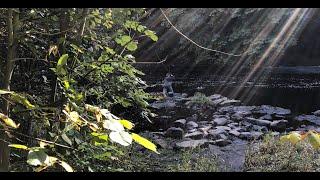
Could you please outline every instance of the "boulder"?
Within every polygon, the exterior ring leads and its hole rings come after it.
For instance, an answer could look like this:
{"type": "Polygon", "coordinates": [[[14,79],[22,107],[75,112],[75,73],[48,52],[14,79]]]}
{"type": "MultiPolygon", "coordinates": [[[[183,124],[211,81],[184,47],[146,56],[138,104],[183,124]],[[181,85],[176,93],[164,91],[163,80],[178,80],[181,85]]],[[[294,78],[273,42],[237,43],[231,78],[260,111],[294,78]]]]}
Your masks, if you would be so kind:
{"type": "Polygon", "coordinates": [[[228,137],[224,134],[219,134],[218,137],[218,139],[228,139],[228,137]]]}
{"type": "Polygon", "coordinates": [[[296,116],[294,119],[294,120],[305,123],[310,123],[318,125],[320,125],[320,117],[319,117],[315,115],[298,115],[300,116],[296,116]]]}
{"type": "MultiPolygon", "coordinates": [[[[233,129],[232,130],[240,132],[245,132],[245,129],[241,127],[237,127],[233,129]]],[[[230,134],[230,131],[229,132],[230,134]]]]}
{"type": "Polygon", "coordinates": [[[222,126],[226,124],[228,121],[228,119],[224,118],[216,118],[213,120],[213,124],[218,126],[222,126]]]}
{"type": "Polygon", "coordinates": [[[168,143],[163,139],[159,138],[155,138],[154,140],[153,138],[153,141],[157,146],[161,148],[166,149],[168,148],[168,143]]]}
{"type": "Polygon", "coordinates": [[[214,106],[218,106],[221,102],[228,100],[228,98],[224,97],[217,99],[212,101],[212,103],[214,106]]]}
{"type": "Polygon", "coordinates": [[[173,122],[173,124],[174,127],[179,127],[183,129],[185,128],[186,123],[186,119],[180,119],[173,122]]]}
{"type": "Polygon", "coordinates": [[[188,121],[186,125],[187,129],[193,129],[198,127],[198,124],[197,123],[193,121],[189,121],[189,123],[188,121]]]}
{"type": "Polygon", "coordinates": [[[228,113],[233,114],[238,112],[239,113],[248,115],[252,114],[251,110],[252,111],[258,107],[256,106],[223,106],[225,107],[220,107],[218,110],[218,112],[223,113],[228,113]]]}
{"type": "Polygon", "coordinates": [[[194,131],[196,132],[188,133],[184,136],[186,138],[197,139],[201,139],[205,136],[204,135],[203,133],[199,131],[194,131]]]}
{"type": "Polygon", "coordinates": [[[213,127],[210,125],[209,125],[205,127],[197,128],[202,132],[206,132],[213,127]]]}
{"type": "Polygon", "coordinates": [[[269,129],[265,126],[263,126],[253,125],[251,129],[255,131],[263,132],[267,132],[268,130],[269,129]]]}
{"type": "Polygon", "coordinates": [[[232,129],[237,128],[235,127],[239,126],[232,123],[231,123],[226,126],[230,127],[232,129]]]}
{"type": "Polygon", "coordinates": [[[179,142],[178,141],[175,145],[175,148],[180,149],[192,149],[198,147],[208,147],[210,141],[206,139],[203,139],[199,140],[190,140],[179,142]]]}
{"type": "Polygon", "coordinates": [[[290,109],[286,109],[279,107],[275,107],[268,105],[261,105],[260,107],[253,111],[255,114],[259,114],[263,115],[268,114],[273,115],[271,114],[282,115],[286,116],[291,114],[291,110],[290,109]]]}
{"type": "Polygon", "coordinates": [[[230,99],[226,100],[218,104],[220,106],[226,106],[235,105],[239,105],[242,103],[238,100],[232,100],[234,99],[230,100],[228,100],[230,99]]]}
{"type": "Polygon", "coordinates": [[[215,114],[211,117],[214,119],[219,118],[226,118],[228,120],[231,118],[227,115],[215,114]]]}
{"type": "Polygon", "coordinates": [[[275,114],[274,116],[273,114],[273,120],[282,120],[286,118],[287,117],[283,115],[279,115],[275,114]]]}
{"type": "Polygon", "coordinates": [[[320,116],[320,110],[316,110],[318,111],[314,111],[313,114],[313,115],[320,116]]]}
{"type": "Polygon", "coordinates": [[[198,115],[197,114],[193,114],[191,117],[187,117],[186,120],[187,122],[192,121],[198,121],[198,115]]]}
{"type": "Polygon", "coordinates": [[[240,135],[240,132],[239,132],[235,130],[231,130],[230,132],[229,130],[229,134],[230,134],[237,137],[240,135]]]}
{"type": "Polygon", "coordinates": [[[285,131],[287,126],[288,122],[287,120],[275,120],[277,121],[273,121],[270,125],[270,129],[272,129],[272,130],[281,132],[285,131]]]}
{"type": "Polygon", "coordinates": [[[244,119],[244,117],[245,117],[251,114],[250,112],[244,111],[240,111],[238,112],[237,112],[232,115],[231,114],[231,119],[237,122],[238,122],[244,119]]]}
{"type": "Polygon", "coordinates": [[[198,130],[195,128],[193,129],[188,129],[187,132],[190,133],[196,132],[198,130]]]}
{"type": "Polygon", "coordinates": [[[208,97],[212,100],[216,100],[222,98],[223,98],[223,96],[219,94],[214,94],[208,97]]]}
{"type": "Polygon", "coordinates": [[[232,129],[230,127],[226,126],[216,126],[215,129],[222,129],[226,131],[230,131],[232,129]]]}
{"type": "Polygon", "coordinates": [[[212,144],[213,144],[221,147],[226,146],[232,143],[230,140],[224,139],[219,139],[212,142],[212,144]]]}
{"type": "Polygon", "coordinates": [[[182,139],[182,138],[184,134],[184,132],[182,128],[170,127],[172,128],[167,129],[166,133],[165,134],[166,137],[169,137],[177,139],[182,139]]]}
{"type": "Polygon", "coordinates": [[[249,140],[260,139],[262,137],[263,133],[254,131],[252,132],[241,132],[239,136],[241,139],[249,140]]]}
{"type": "Polygon", "coordinates": [[[172,108],[176,107],[176,103],[173,101],[169,101],[169,100],[167,101],[156,101],[150,104],[151,107],[158,109],[166,108],[170,109],[168,108],[172,108]]]}
{"type": "Polygon", "coordinates": [[[198,124],[200,126],[204,125],[205,126],[209,125],[211,123],[208,121],[199,121],[198,124]]]}
{"type": "Polygon", "coordinates": [[[264,115],[260,117],[259,118],[259,119],[266,120],[272,120],[272,116],[269,114],[265,114],[267,115],[264,115]]]}
{"type": "Polygon", "coordinates": [[[220,139],[221,136],[219,135],[222,134],[226,135],[227,134],[226,130],[222,129],[215,129],[213,130],[209,130],[208,133],[208,137],[211,139],[220,139]]]}
{"type": "Polygon", "coordinates": [[[246,121],[250,122],[249,123],[261,126],[267,126],[268,127],[271,123],[271,121],[258,119],[253,118],[249,117],[246,117],[245,120],[246,121]]]}

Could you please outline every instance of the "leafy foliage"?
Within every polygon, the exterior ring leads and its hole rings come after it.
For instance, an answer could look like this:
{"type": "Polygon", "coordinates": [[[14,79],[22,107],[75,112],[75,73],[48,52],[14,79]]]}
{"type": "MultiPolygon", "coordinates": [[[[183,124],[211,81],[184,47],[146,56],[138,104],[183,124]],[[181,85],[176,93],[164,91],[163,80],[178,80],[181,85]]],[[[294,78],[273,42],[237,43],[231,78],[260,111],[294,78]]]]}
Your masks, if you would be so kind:
{"type": "MultiPolygon", "coordinates": [[[[27,8],[19,8],[19,15],[19,32],[16,32],[19,41],[15,42],[18,48],[15,72],[10,85],[12,91],[0,90],[1,102],[10,102],[11,107],[8,114],[0,113],[1,125],[6,129],[10,127],[18,130],[12,132],[13,136],[23,137],[24,144],[16,144],[15,139],[7,139],[13,143],[9,146],[27,160],[26,163],[35,171],[42,171],[57,168],[56,165],[60,165],[66,172],[79,171],[93,171],[99,166],[99,162],[113,162],[108,166],[99,170],[113,170],[112,163],[124,155],[122,151],[132,144],[136,136],[133,132],[135,124],[125,119],[132,119],[137,122],[147,119],[150,95],[144,92],[147,84],[139,77],[145,74],[133,67],[135,60],[133,53],[139,48],[139,39],[146,37],[154,41],[158,39],[155,33],[139,23],[139,19],[143,14],[145,10],[140,8],[113,9],[99,8],[88,8],[84,9],[74,8],[67,9],[27,8]],[[122,112],[129,112],[124,116],[119,117],[111,112],[115,106],[122,112]],[[26,158],[20,150],[29,151],[26,158]],[[130,112],[130,108],[135,108],[134,112],[130,112]]],[[[153,143],[139,136],[141,141],[135,141],[152,151],[157,152],[153,143]]],[[[0,14],[1,18],[7,18],[7,9],[1,9],[0,14]]],[[[1,64],[8,62],[0,60],[1,72],[4,72],[1,64]]],[[[5,30],[0,29],[1,33],[8,36],[5,30]]],[[[0,40],[6,45],[6,38],[0,40]]]]}
{"type": "Polygon", "coordinates": [[[314,131],[311,130],[306,133],[302,134],[302,135],[297,132],[292,132],[289,134],[281,137],[281,141],[284,142],[288,141],[294,145],[298,143],[299,141],[303,141],[303,140],[307,139],[308,141],[316,151],[317,150],[320,148],[320,134],[314,131]]]}

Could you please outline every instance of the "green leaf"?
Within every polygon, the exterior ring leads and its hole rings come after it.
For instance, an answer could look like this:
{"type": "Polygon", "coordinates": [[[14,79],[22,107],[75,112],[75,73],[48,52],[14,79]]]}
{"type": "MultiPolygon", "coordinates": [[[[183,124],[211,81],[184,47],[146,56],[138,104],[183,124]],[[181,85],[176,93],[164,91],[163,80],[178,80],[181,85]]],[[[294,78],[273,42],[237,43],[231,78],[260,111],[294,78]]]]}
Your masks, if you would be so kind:
{"type": "Polygon", "coordinates": [[[138,47],[137,48],[137,43],[133,42],[131,42],[125,47],[130,51],[135,51],[138,47]]]}
{"type": "Polygon", "coordinates": [[[35,149],[33,149],[29,151],[27,159],[27,162],[29,165],[38,166],[40,165],[41,166],[49,164],[50,162],[49,156],[45,153],[43,149],[37,148],[35,149]]]}
{"type": "Polygon", "coordinates": [[[108,53],[112,55],[115,54],[115,51],[112,49],[108,47],[104,48],[106,49],[106,53],[108,53]]]}
{"type": "Polygon", "coordinates": [[[95,132],[91,133],[91,135],[99,139],[100,140],[104,141],[108,141],[108,135],[103,133],[98,133],[95,132]]]}
{"type": "Polygon", "coordinates": [[[157,146],[148,140],[138,135],[139,134],[132,133],[131,135],[134,141],[148,149],[153,151],[159,154],[157,151],[156,147],[157,146]]]}
{"type": "Polygon", "coordinates": [[[145,30],[145,26],[139,25],[137,28],[138,33],[139,32],[143,32],[145,30]]]}
{"type": "Polygon", "coordinates": [[[57,66],[61,66],[66,65],[68,57],[68,54],[63,54],[65,55],[62,55],[58,61],[57,66]]]}
{"type": "Polygon", "coordinates": [[[112,73],[114,69],[113,67],[109,65],[103,64],[101,67],[102,72],[107,73],[112,73]]]}
{"type": "Polygon", "coordinates": [[[131,41],[131,37],[127,35],[125,35],[121,37],[121,39],[123,43],[124,44],[125,44],[131,41]]]}
{"type": "Polygon", "coordinates": [[[65,133],[61,135],[61,138],[70,145],[72,145],[72,142],[66,134],[65,133]]]}
{"type": "Polygon", "coordinates": [[[74,172],[73,168],[68,164],[66,162],[62,161],[60,161],[59,164],[68,172],[74,172]]]}
{"type": "Polygon", "coordinates": [[[0,119],[7,125],[16,129],[19,127],[19,123],[18,126],[12,119],[5,115],[1,113],[0,114],[0,119]]]}
{"type": "Polygon", "coordinates": [[[65,76],[67,73],[66,69],[65,68],[66,63],[67,65],[68,54],[63,54],[65,55],[62,55],[58,61],[56,69],[56,73],[59,75],[65,76]]]}
{"type": "Polygon", "coordinates": [[[154,41],[157,41],[158,39],[158,38],[155,33],[156,32],[154,32],[150,30],[146,30],[145,32],[145,36],[146,35],[154,41]]]}
{"type": "Polygon", "coordinates": [[[23,105],[28,109],[32,109],[36,107],[30,103],[27,98],[21,95],[16,93],[12,93],[11,96],[11,97],[14,101],[19,103],[23,105]]]}
{"type": "Polygon", "coordinates": [[[78,46],[74,44],[70,44],[70,46],[76,50],[81,53],[84,53],[78,46]]]}
{"type": "Polygon", "coordinates": [[[100,160],[105,160],[111,157],[112,156],[111,152],[105,152],[105,153],[94,155],[93,157],[100,160]]]}
{"type": "Polygon", "coordinates": [[[12,147],[14,148],[27,150],[29,148],[27,146],[19,144],[11,144],[7,146],[12,147]]]}
{"type": "Polygon", "coordinates": [[[101,23],[101,19],[97,18],[94,18],[95,22],[99,24],[101,23]]]}
{"type": "Polygon", "coordinates": [[[320,147],[320,138],[317,134],[310,131],[309,134],[309,138],[308,138],[310,143],[314,149],[319,149],[320,147]]]}
{"type": "Polygon", "coordinates": [[[113,131],[115,132],[111,132],[109,135],[111,141],[114,142],[118,143],[124,146],[128,146],[132,143],[132,139],[131,135],[127,132],[123,131],[113,131]]]}

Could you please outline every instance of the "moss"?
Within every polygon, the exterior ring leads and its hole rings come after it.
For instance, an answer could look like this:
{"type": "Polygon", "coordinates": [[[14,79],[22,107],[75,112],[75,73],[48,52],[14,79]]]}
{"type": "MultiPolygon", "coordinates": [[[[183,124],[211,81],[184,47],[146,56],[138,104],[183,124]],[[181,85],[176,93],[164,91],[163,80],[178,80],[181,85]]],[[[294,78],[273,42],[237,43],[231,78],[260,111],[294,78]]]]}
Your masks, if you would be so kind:
{"type": "Polygon", "coordinates": [[[320,171],[320,163],[319,152],[313,149],[309,143],[305,142],[300,142],[294,146],[288,142],[284,143],[280,142],[279,138],[276,137],[266,136],[262,142],[258,144],[254,145],[250,145],[246,153],[245,167],[245,171],[255,171],[262,172],[260,171],[273,172],[285,171],[287,172],[320,171]]]}
{"type": "Polygon", "coordinates": [[[122,167],[126,167],[125,171],[136,172],[215,172],[219,170],[217,163],[216,157],[210,155],[206,155],[202,153],[200,149],[196,149],[183,151],[176,151],[167,149],[160,150],[161,155],[155,154],[148,151],[136,153],[132,154],[132,156],[124,161],[122,167]]]}

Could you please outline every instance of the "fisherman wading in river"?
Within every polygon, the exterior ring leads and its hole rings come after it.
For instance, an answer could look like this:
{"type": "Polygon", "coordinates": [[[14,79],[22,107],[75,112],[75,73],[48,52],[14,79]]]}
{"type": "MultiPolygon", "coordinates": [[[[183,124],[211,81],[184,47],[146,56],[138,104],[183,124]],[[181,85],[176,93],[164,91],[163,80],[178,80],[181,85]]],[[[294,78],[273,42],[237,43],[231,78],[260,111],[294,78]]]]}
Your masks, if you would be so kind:
{"type": "Polygon", "coordinates": [[[171,73],[167,73],[165,79],[164,77],[163,86],[163,93],[165,97],[172,97],[174,96],[174,92],[172,86],[172,82],[173,84],[174,77],[171,73]]]}

